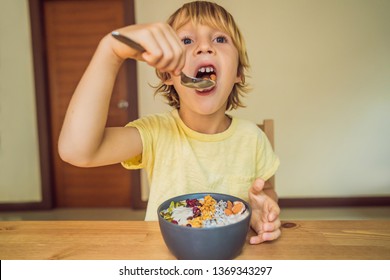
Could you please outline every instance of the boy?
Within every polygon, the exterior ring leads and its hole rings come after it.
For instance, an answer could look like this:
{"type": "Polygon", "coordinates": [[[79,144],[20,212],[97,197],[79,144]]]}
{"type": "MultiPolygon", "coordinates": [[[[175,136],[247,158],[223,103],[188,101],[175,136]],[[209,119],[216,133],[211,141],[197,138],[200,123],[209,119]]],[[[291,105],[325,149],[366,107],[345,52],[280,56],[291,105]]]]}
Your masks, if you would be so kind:
{"type": "Polygon", "coordinates": [[[195,192],[219,192],[231,194],[248,200],[252,208],[251,226],[258,235],[250,238],[250,244],[257,244],[267,240],[274,240],[280,236],[279,208],[275,191],[267,180],[276,172],[279,162],[264,134],[255,124],[226,115],[225,111],[242,106],[240,98],[247,90],[245,72],[249,66],[244,42],[232,16],[219,5],[204,1],[196,1],[184,5],[169,18],[168,22],[128,26],[117,30],[140,44],[146,50],[142,54],[107,35],[102,39],[70,102],[59,140],[59,150],[61,158],[72,164],[85,167],[121,163],[127,168],[146,168],[150,184],[150,193],[145,220],[157,220],[157,206],[167,199],[181,194],[195,192]],[[174,110],[168,113],[148,116],[130,123],[125,127],[105,128],[106,121],[113,85],[121,63],[128,58],[144,61],[156,69],[161,82],[156,91],[164,95],[174,110]],[[197,90],[183,86],[180,82],[181,70],[188,75],[209,78],[213,75],[217,85],[206,90],[197,90]]]}

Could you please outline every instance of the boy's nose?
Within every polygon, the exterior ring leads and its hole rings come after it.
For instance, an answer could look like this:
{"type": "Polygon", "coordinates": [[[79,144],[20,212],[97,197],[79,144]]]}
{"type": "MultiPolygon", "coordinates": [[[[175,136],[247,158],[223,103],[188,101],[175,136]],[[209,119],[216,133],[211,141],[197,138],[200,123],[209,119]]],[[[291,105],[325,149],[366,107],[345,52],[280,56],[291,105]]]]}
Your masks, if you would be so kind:
{"type": "Polygon", "coordinates": [[[197,55],[204,54],[213,54],[214,52],[214,48],[212,46],[211,42],[205,40],[200,42],[199,43],[195,51],[195,52],[197,55]]]}

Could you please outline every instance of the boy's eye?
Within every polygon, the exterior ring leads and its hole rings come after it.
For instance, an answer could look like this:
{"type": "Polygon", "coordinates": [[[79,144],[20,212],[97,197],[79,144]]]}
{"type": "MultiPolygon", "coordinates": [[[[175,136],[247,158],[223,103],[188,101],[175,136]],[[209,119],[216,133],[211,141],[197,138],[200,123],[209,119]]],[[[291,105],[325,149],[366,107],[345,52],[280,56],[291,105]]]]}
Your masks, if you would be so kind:
{"type": "Polygon", "coordinates": [[[227,42],[227,38],[224,36],[219,36],[214,40],[218,43],[226,43],[227,42]]]}
{"type": "Polygon", "coordinates": [[[192,42],[193,41],[189,38],[186,38],[182,39],[182,41],[184,45],[191,44],[192,42]]]}

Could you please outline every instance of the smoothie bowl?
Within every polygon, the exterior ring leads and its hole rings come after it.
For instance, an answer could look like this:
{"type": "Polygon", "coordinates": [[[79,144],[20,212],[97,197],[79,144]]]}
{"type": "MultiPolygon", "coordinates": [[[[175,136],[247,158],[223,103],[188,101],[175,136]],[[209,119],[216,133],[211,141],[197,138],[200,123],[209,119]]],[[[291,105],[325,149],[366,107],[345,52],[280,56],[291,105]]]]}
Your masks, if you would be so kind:
{"type": "Polygon", "coordinates": [[[159,206],[157,211],[161,233],[168,248],[177,259],[196,259],[200,260],[211,259],[232,259],[239,255],[246,241],[246,237],[248,232],[251,214],[251,209],[248,203],[241,199],[230,195],[215,193],[193,193],[172,198],[164,202],[159,206]]]}

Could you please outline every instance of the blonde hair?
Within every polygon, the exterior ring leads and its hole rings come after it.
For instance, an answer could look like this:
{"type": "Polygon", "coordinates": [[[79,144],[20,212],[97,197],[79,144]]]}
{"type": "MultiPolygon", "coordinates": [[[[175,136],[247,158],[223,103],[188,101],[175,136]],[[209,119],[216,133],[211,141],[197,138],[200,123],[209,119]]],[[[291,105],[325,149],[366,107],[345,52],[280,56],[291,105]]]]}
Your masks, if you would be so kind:
{"type": "MultiPolygon", "coordinates": [[[[191,20],[194,25],[203,24],[221,30],[230,36],[238,52],[239,60],[237,74],[241,77],[241,81],[235,84],[228,98],[227,106],[227,110],[235,109],[238,107],[244,107],[244,106],[240,99],[250,90],[245,80],[246,73],[250,68],[245,43],[240,31],[237,26],[232,15],[223,8],[215,3],[204,1],[193,1],[195,2],[186,3],[174,13],[170,17],[166,22],[175,30],[177,30],[191,20]]],[[[155,94],[161,93],[166,98],[169,105],[175,108],[180,108],[180,98],[173,85],[166,85],[165,82],[170,79],[170,75],[165,72],[155,71],[161,82],[155,87],[156,89],[155,94]]]]}

